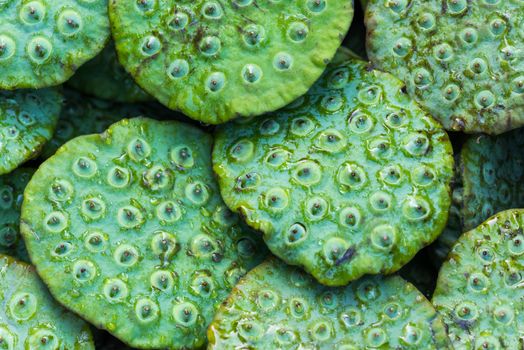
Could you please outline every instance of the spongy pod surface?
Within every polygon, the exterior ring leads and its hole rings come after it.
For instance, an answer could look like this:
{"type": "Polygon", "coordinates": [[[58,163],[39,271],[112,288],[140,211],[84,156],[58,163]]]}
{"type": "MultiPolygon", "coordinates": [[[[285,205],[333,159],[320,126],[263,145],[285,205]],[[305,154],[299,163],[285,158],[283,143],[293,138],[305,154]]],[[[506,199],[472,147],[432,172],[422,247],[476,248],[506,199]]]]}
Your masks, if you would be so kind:
{"type": "Polygon", "coordinates": [[[230,212],[222,202],[211,168],[211,136],[196,128],[179,122],[161,122],[145,118],[125,119],[111,126],[105,133],[78,137],[65,144],[39,168],[25,190],[21,229],[32,261],[53,295],[57,300],[99,328],[107,330],[128,345],[139,348],[186,349],[199,348],[205,344],[207,327],[218,304],[222,302],[240,277],[263,258],[265,251],[257,236],[240,225],[238,217],[230,212]]]}
{"type": "Polygon", "coordinates": [[[291,1],[269,0],[258,1],[248,0],[236,0],[229,2],[210,0],[189,1],[185,0],[147,0],[141,1],[111,0],[109,10],[114,37],[119,60],[142,88],[170,108],[179,110],[194,119],[213,124],[219,124],[236,117],[258,115],[284,106],[305,93],[321,74],[339,47],[350,25],[353,15],[353,2],[349,0],[295,0],[291,1]]]}
{"type": "Polygon", "coordinates": [[[44,144],[52,138],[60,113],[62,105],[62,95],[56,89],[49,89],[32,90],[0,91],[0,175],[8,173],[15,169],[21,164],[28,160],[38,156],[44,144]]]}
{"type": "Polygon", "coordinates": [[[447,324],[450,338],[456,349],[517,349],[521,347],[522,325],[524,321],[522,301],[523,296],[522,285],[523,281],[522,270],[524,259],[523,210],[511,209],[495,215],[476,228],[463,234],[454,246],[440,272],[432,302],[447,324]]]}
{"type": "Polygon", "coordinates": [[[329,285],[343,285],[366,274],[392,273],[409,261],[420,249],[434,240],[446,225],[450,203],[450,186],[453,164],[451,146],[447,135],[440,125],[424,112],[403,91],[403,83],[389,74],[371,69],[362,61],[351,59],[343,64],[331,66],[306,95],[282,110],[247,123],[233,122],[218,127],[213,155],[214,167],[225,203],[234,211],[242,214],[249,225],[262,231],[269,249],[289,264],[302,266],[320,282],[329,285]]]}
{"type": "Polygon", "coordinates": [[[524,129],[519,129],[497,136],[471,136],[464,145],[460,154],[460,167],[463,191],[463,202],[461,208],[461,214],[465,231],[472,229],[497,212],[508,209],[524,207],[524,155],[519,151],[524,145],[524,129]]]}
{"type": "Polygon", "coordinates": [[[0,254],[6,254],[21,260],[29,262],[29,258],[22,238],[19,231],[21,209],[25,187],[33,175],[35,170],[30,168],[19,168],[9,174],[0,176],[0,254]]]}
{"type": "Polygon", "coordinates": [[[98,54],[104,47],[109,37],[109,21],[107,11],[107,0],[8,0],[0,2],[0,89],[40,88],[58,85],[70,78],[78,67],[98,54]]]}
{"type": "Polygon", "coordinates": [[[0,298],[2,307],[0,309],[0,345],[2,349],[60,349],[91,350],[95,349],[89,327],[85,322],[59,305],[51,296],[32,266],[9,257],[0,254],[0,287],[2,291],[0,298]]]}
{"type": "Polygon", "coordinates": [[[102,99],[123,103],[132,103],[149,101],[154,99],[142,90],[120,64],[117,59],[114,45],[112,40],[101,53],[78,69],[74,76],[68,81],[68,85],[83,93],[102,99]]]}
{"type": "Polygon", "coordinates": [[[336,349],[341,350],[372,349],[451,349],[443,322],[430,303],[414,286],[397,276],[379,276],[365,277],[345,287],[331,288],[320,285],[304,272],[273,258],[256,267],[241,279],[228,298],[220,307],[208,330],[209,345],[207,350],[252,349],[262,350],[281,349],[336,349]]]}
{"type": "Polygon", "coordinates": [[[449,130],[477,133],[499,134],[524,125],[524,30],[524,2],[515,0],[480,0],[476,1],[460,0],[435,0],[421,1],[399,0],[390,1],[369,0],[366,14],[367,36],[367,51],[370,59],[378,68],[390,72],[406,82],[408,92],[449,130]]]}

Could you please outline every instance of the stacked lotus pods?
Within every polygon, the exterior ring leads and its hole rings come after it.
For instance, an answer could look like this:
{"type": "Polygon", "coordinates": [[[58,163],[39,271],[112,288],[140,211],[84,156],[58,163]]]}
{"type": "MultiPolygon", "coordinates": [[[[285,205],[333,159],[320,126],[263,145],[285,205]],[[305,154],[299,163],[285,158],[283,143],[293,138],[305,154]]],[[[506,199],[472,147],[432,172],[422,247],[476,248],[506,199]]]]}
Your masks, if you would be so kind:
{"type": "Polygon", "coordinates": [[[516,0],[372,0],[356,2],[345,0],[247,0],[186,2],[181,0],[0,0],[0,272],[1,298],[0,349],[340,349],[520,349],[524,330],[520,325],[524,247],[524,162],[522,154],[524,117],[524,2],[516,0]]]}

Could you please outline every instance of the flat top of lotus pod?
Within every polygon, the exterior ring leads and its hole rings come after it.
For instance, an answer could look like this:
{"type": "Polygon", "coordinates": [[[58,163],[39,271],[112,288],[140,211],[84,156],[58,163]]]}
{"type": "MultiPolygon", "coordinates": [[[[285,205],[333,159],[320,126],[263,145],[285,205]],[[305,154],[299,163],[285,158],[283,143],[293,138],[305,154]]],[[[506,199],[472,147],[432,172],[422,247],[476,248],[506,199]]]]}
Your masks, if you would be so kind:
{"type": "Polygon", "coordinates": [[[382,349],[449,349],[449,343],[442,320],[425,297],[415,287],[398,276],[388,277],[378,276],[366,277],[340,288],[328,288],[317,283],[306,274],[275,259],[271,259],[255,268],[242,279],[225,302],[220,307],[208,330],[209,350],[256,349],[260,350],[281,349],[329,349],[352,350],[365,348],[382,349]]]}
{"type": "Polygon", "coordinates": [[[0,175],[10,172],[26,161],[37,156],[44,144],[50,140],[53,135],[60,113],[62,102],[62,95],[56,89],[42,89],[39,90],[0,91],[0,175]]]}
{"type": "Polygon", "coordinates": [[[218,128],[213,156],[214,170],[218,175],[221,192],[225,202],[233,211],[242,213],[249,224],[265,233],[264,238],[272,252],[290,264],[302,266],[323,284],[342,285],[365,274],[390,273],[397,270],[414,256],[421,248],[434,240],[445,226],[450,204],[449,184],[452,173],[451,145],[445,131],[404,93],[400,81],[388,74],[368,69],[363,61],[351,60],[339,66],[331,66],[304,97],[285,109],[243,124],[232,122],[218,128]]]}
{"type": "Polygon", "coordinates": [[[227,210],[220,197],[211,169],[211,137],[197,128],[178,122],[159,122],[143,117],[114,123],[104,134],[77,137],[63,146],[40,167],[25,190],[21,229],[32,262],[56,299],[101,329],[105,329],[129,345],[138,348],[196,349],[206,342],[205,332],[217,305],[226,297],[238,278],[257,263],[263,244],[257,242],[257,236],[239,227],[238,217],[227,210]]]}
{"type": "Polygon", "coordinates": [[[524,206],[524,156],[520,150],[524,147],[524,130],[518,129],[507,133],[496,136],[471,136],[461,149],[461,180],[463,184],[463,200],[461,211],[465,231],[472,229],[497,212],[512,208],[519,208],[524,206]]]}
{"type": "Polygon", "coordinates": [[[232,1],[200,0],[192,2],[177,0],[149,0],[139,1],[117,0],[111,2],[109,11],[119,60],[142,88],[168,107],[179,110],[194,119],[213,124],[221,123],[236,117],[258,115],[284,106],[306,92],[322,72],[335,53],[347,31],[353,16],[352,0],[296,0],[292,1],[270,0],[236,0],[232,1]]]}
{"type": "Polygon", "coordinates": [[[107,13],[107,0],[5,0],[0,2],[0,89],[39,88],[57,85],[67,80],[79,66],[99,53],[105,45],[109,35],[109,21],[107,13]]]}
{"type": "Polygon", "coordinates": [[[523,309],[521,301],[524,296],[522,288],[523,278],[522,267],[524,260],[523,210],[513,209],[496,214],[476,228],[462,235],[458,240],[440,271],[432,303],[443,318],[448,327],[449,336],[456,349],[516,349],[521,347],[521,329],[523,309]]]}
{"type": "Polygon", "coordinates": [[[127,103],[150,101],[152,97],[143,91],[134,81],[131,77],[118,62],[113,42],[111,42],[99,55],[82,66],[78,70],[68,82],[68,85],[86,94],[99,98],[116,102],[127,103]]]}
{"type": "Polygon", "coordinates": [[[19,168],[8,174],[0,176],[0,254],[4,254],[9,255],[21,260],[30,262],[26,250],[25,245],[19,232],[20,214],[23,198],[23,193],[27,184],[31,178],[35,170],[28,168],[19,168]]]}
{"type": "Polygon", "coordinates": [[[0,314],[2,321],[0,325],[0,336],[2,348],[7,349],[67,349],[90,350],[95,350],[90,329],[86,323],[75,315],[67,311],[52,298],[44,284],[40,280],[33,267],[27,264],[0,254],[0,288],[2,292],[0,296],[1,305],[0,314]]]}
{"type": "Polygon", "coordinates": [[[64,89],[64,94],[65,100],[55,132],[52,138],[44,147],[42,151],[41,157],[47,158],[53,155],[61,145],[75,137],[88,134],[103,132],[112,124],[124,118],[130,118],[148,114],[145,106],[138,104],[121,104],[89,97],[82,95],[71,89],[64,89]]]}
{"type": "Polygon", "coordinates": [[[475,1],[461,0],[435,0],[419,1],[397,0],[392,1],[369,0],[366,13],[367,40],[367,52],[372,62],[379,68],[392,73],[406,82],[408,92],[449,130],[497,134],[524,125],[524,14],[524,1],[479,0],[475,1]]]}

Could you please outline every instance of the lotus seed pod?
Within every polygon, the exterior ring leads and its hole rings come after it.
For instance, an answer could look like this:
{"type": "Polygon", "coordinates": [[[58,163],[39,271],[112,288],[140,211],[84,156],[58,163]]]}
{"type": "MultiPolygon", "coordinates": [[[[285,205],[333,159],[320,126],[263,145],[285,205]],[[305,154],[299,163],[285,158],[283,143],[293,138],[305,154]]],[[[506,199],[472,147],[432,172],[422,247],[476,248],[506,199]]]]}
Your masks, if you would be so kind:
{"type": "Polygon", "coordinates": [[[0,348],[5,349],[56,349],[95,350],[90,329],[88,325],[75,315],[67,311],[53,299],[32,266],[7,256],[0,255],[0,288],[2,292],[0,296],[1,301],[0,316],[0,348]]]}
{"type": "Polygon", "coordinates": [[[27,168],[19,168],[9,174],[0,176],[0,254],[9,255],[23,261],[29,262],[29,258],[22,238],[19,233],[21,205],[22,205],[24,189],[31,178],[35,170],[27,168]]]}
{"type": "Polygon", "coordinates": [[[108,0],[80,0],[76,1],[66,0],[5,0],[0,2],[0,89],[9,90],[24,88],[40,88],[58,85],[70,78],[78,67],[98,54],[104,47],[109,37],[109,21],[107,13],[108,0]]]}
{"type": "Polygon", "coordinates": [[[112,42],[96,57],[78,69],[74,76],[67,82],[70,86],[83,93],[102,99],[124,103],[132,103],[149,101],[153,99],[139,87],[119,63],[117,59],[114,45],[112,42]]]}
{"type": "Polygon", "coordinates": [[[236,286],[229,297],[220,307],[208,331],[209,345],[207,350],[254,349],[260,350],[283,349],[437,349],[451,349],[442,320],[428,301],[414,286],[397,276],[367,276],[345,287],[331,288],[320,285],[308,275],[275,259],[270,259],[249,272],[236,286]]]}
{"type": "Polygon", "coordinates": [[[59,147],[68,141],[78,136],[103,132],[112,124],[124,118],[131,118],[147,114],[150,111],[145,106],[130,104],[120,104],[88,97],[81,95],[74,90],[64,90],[65,102],[60,114],[59,121],[57,125],[56,131],[51,140],[45,145],[40,158],[47,159],[55,153],[59,147]]]}
{"type": "Polygon", "coordinates": [[[201,0],[194,2],[145,0],[141,1],[116,0],[110,2],[109,12],[118,56],[121,63],[143,89],[168,107],[181,111],[192,118],[210,124],[218,124],[240,116],[255,116],[283,107],[305,93],[322,73],[340,45],[350,25],[353,15],[353,2],[348,0],[307,0],[293,1],[267,0],[257,2],[250,0],[234,0],[230,2],[218,2],[214,0],[201,0]]]}
{"type": "Polygon", "coordinates": [[[440,270],[436,289],[431,302],[442,316],[448,328],[448,333],[455,349],[520,349],[522,344],[523,307],[521,301],[524,296],[522,288],[522,266],[524,262],[523,210],[513,209],[496,214],[476,228],[463,234],[456,243],[440,270]]]}
{"type": "Polygon", "coordinates": [[[465,143],[460,153],[461,165],[461,172],[463,191],[463,201],[460,214],[463,219],[464,232],[473,229],[494,214],[500,211],[512,208],[519,208],[524,206],[524,155],[519,151],[524,145],[524,129],[518,129],[501,135],[492,137],[486,136],[472,136],[465,143]]]}
{"type": "Polygon", "coordinates": [[[498,134],[524,125],[524,30],[524,1],[479,0],[475,1],[459,0],[436,0],[418,1],[396,0],[368,0],[365,19],[367,30],[367,52],[374,65],[397,76],[406,83],[408,93],[442,123],[446,129],[471,133],[481,132],[491,134],[498,134]]]}
{"type": "Polygon", "coordinates": [[[229,208],[245,217],[248,224],[264,233],[264,238],[270,250],[289,264],[302,266],[321,283],[328,285],[343,285],[366,274],[391,273],[399,269],[439,235],[446,224],[450,202],[450,185],[453,163],[450,140],[440,125],[422,111],[403,91],[403,84],[392,75],[368,68],[364,62],[351,59],[342,64],[329,67],[326,72],[305,96],[286,108],[249,123],[232,122],[218,127],[213,155],[214,169],[218,176],[222,195],[229,208]]]}
{"type": "Polygon", "coordinates": [[[132,348],[193,349],[202,347],[206,341],[206,330],[216,308],[226,297],[237,280],[265,256],[264,246],[255,234],[240,226],[239,219],[222,202],[211,168],[211,136],[194,127],[176,121],[162,122],[144,118],[136,118],[115,123],[104,133],[77,137],[64,145],[39,168],[25,190],[21,229],[31,259],[53,295],[58,301],[97,327],[108,331],[132,348]]]}
{"type": "Polygon", "coordinates": [[[42,89],[39,90],[0,91],[0,175],[7,174],[26,161],[39,155],[44,144],[50,140],[56,127],[62,105],[62,95],[55,89],[42,89]]]}

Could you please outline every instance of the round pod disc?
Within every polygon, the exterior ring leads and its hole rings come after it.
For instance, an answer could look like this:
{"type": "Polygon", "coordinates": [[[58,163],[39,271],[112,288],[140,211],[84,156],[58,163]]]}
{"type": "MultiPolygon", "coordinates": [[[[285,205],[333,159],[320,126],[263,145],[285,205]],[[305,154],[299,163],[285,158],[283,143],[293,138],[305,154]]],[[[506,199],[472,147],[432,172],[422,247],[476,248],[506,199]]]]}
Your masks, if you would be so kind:
{"type": "Polygon", "coordinates": [[[257,1],[249,0],[234,0],[230,2],[211,0],[200,0],[195,2],[147,0],[143,1],[115,0],[110,3],[109,12],[119,60],[142,88],[170,108],[180,110],[193,119],[212,124],[218,124],[239,116],[258,115],[282,107],[305,93],[320,75],[339,47],[347,31],[353,16],[352,0],[298,0],[292,1],[270,0],[257,1]]]}
{"type": "Polygon", "coordinates": [[[22,210],[21,229],[32,262],[56,299],[100,329],[105,329],[132,347],[145,348],[194,349],[205,345],[207,328],[217,305],[223,301],[240,276],[257,264],[262,257],[263,244],[259,243],[256,235],[241,228],[237,216],[231,213],[222,202],[211,169],[211,137],[197,128],[177,122],[160,122],[142,117],[113,124],[105,133],[78,137],[63,145],[55,155],[42,164],[26,188],[22,210]]]}
{"type": "Polygon", "coordinates": [[[134,81],[119,63],[117,59],[114,44],[111,42],[99,55],[79,68],[73,77],[68,81],[68,85],[81,92],[98,98],[117,102],[126,103],[142,102],[152,100],[152,97],[145,93],[134,81]]]}
{"type": "Polygon", "coordinates": [[[512,208],[519,208],[524,206],[524,156],[518,150],[524,147],[524,130],[519,129],[511,132],[496,136],[472,136],[465,143],[460,154],[460,167],[463,192],[463,199],[460,213],[462,218],[465,231],[473,229],[494,214],[500,211],[512,208]]]}
{"type": "Polygon", "coordinates": [[[0,254],[0,287],[2,291],[0,314],[0,346],[4,349],[66,349],[95,350],[90,329],[88,325],[75,315],[67,311],[52,298],[46,287],[41,281],[32,266],[0,254]]]}
{"type": "Polygon", "coordinates": [[[366,274],[395,272],[412,258],[420,249],[434,240],[446,225],[450,203],[450,183],[453,161],[449,139],[440,125],[422,111],[403,91],[403,84],[392,75],[369,69],[363,61],[350,60],[340,65],[330,67],[305,96],[284,109],[248,123],[231,122],[218,128],[213,156],[214,167],[225,203],[234,211],[242,214],[251,226],[262,231],[269,249],[289,264],[302,266],[320,282],[329,285],[343,285],[366,274]]]}
{"type": "Polygon", "coordinates": [[[476,228],[462,235],[455,245],[441,268],[432,302],[447,324],[449,336],[456,349],[517,349],[521,347],[522,322],[523,308],[521,300],[524,296],[522,288],[523,279],[522,270],[524,259],[523,210],[513,209],[496,214],[476,228]]]}
{"type": "Polygon", "coordinates": [[[449,130],[473,133],[480,132],[496,134],[524,125],[524,42],[524,3],[520,1],[483,0],[473,1],[464,0],[394,1],[370,0],[367,6],[366,21],[368,37],[367,50],[370,60],[380,69],[390,72],[406,82],[408,92],[449,130]]]}
{"type": "Polygon", "coordinates": [[[275,259],[271,259],[252,270],[240,281],[226,301],[222,304],[208,330],[209,350],[255,349],[260,350],[283,349],[338,349],[343,350],[372,349],[451,349],[443,322],[430,303],[414,286],[397,276],[384,277],[380,276],[366,277],[340,288],[328,288],[317,283],[304,273],[275,259]]]}
{"type": "Polygon", "coordinates": [[[104,47],[108,39],[110,30],[107,12],[107,0],[80,0],[76,1],[64,0],[9,0],[0,2],[0,89],[39,88],[58,85],[70,78],[78,67],[98,54],[104,47]]]}
{"type": "Polygon", "coordinates": [[[29,262],[29,258],[23,241],[19,233],[20,215],[24,191],[27,184],[31,178],[35,170],[27,168],[18,168],[9,174],[0,176],[0,254],[6,254],[21,260],[29,262]]]}
{"type": "Polygon", "coordinates": [[[10,172],[26,161],[38,156],[44,144],[51,139],[57,123],[61,109],[62,97],[58,91],[53,89],[42,89],[39,90],[0,91],[0,175],[10,172]]]}

